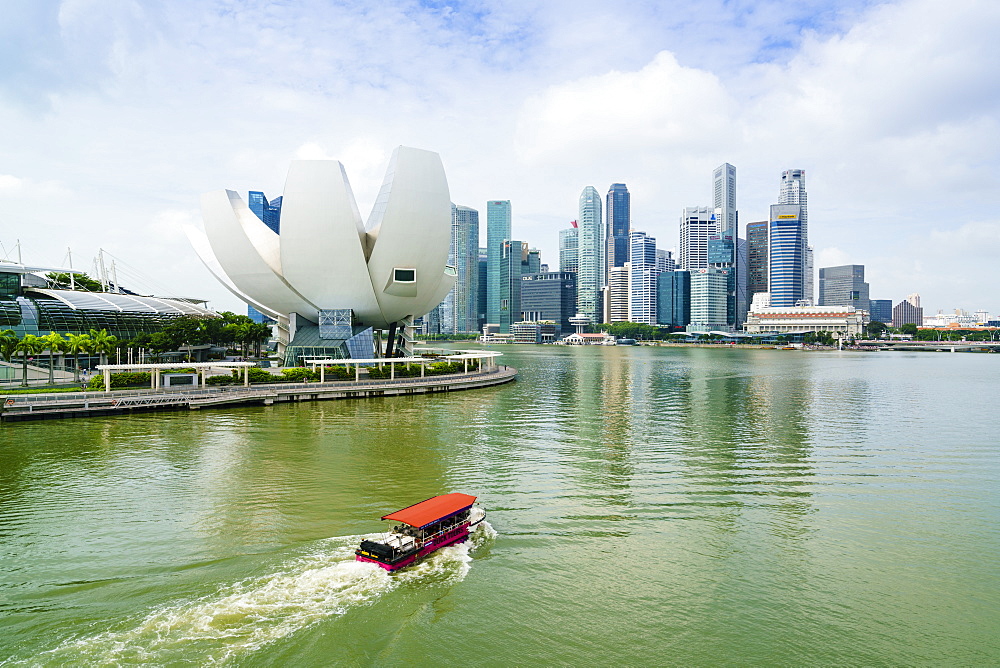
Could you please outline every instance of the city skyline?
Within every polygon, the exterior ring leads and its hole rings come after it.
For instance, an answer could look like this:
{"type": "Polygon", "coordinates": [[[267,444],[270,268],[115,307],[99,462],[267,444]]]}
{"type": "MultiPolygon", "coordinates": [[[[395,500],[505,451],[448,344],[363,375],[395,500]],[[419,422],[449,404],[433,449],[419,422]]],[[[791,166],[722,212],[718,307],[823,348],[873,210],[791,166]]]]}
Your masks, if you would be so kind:
{"type": "Polygon", "coordinates": [[[966,1],[948,7],[926,0],[880,3],[859,0],[839,3],[761,3],[747,10],[726,3],[639,3],[626,12],[608,3],[516,5],[481,11],[391,3],[376,11],[299,3],[242,11],[187,2],[84,8],[78,3],[18,3],[6,10],[0,109],[7,135],[0,167],[0,254],[10,257],[19,238],[25,259],[60,266],[69,246],[80,269],[103,247],[175,294],[209,299],[217,309],[240,310],[241,305],[217,287],[186,246],[181,225],[197,222],[199,193],[216,186],[282,196],[284,166],[294,158],[334,158],[358,166],[358,204],[370,207],[391,146],[405,144],[439,152],[450,175],[451,201],[480,210],[493,198],[513,201],[512,236],[539,247],[547,264],[558,265],[558,231],[576,216],[580,188],[592,183],[602,194],[613,183],[629,184],[631,225],[675,249],[676,219],[684,207],[714,203],[707,176],[722,163],[736,165],[740,224],[766,219],[780,172],[798,167],[809,173],[809,244],[815,248],[814,268],[864,264],[874,297],[898,300],[920,291],[927,313],[958,308],[1000,312],[992,287],[1000,241],[998,162],[1000,93],[980,83],[999,78],[991,37],[1000,23],[1000,6],[966,1]],[[608,40],[609,31],[631,39],[608,40]],[[592,20],[602,31],[584,30],[592,20]]]}

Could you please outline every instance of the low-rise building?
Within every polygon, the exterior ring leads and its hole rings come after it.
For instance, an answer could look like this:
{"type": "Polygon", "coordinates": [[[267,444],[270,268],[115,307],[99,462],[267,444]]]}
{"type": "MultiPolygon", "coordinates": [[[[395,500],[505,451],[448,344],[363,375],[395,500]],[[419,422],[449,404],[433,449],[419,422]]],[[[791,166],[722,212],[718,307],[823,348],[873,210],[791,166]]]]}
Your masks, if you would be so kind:
{"type": "Polygon", "coordinates": [[[849,306],[762,307],[757,306],[749,311],[744,328],[748,334],[791,334],[813,332],[825,332],[846,337],[861,335],[870,319],[867,311],[849,306]]]}

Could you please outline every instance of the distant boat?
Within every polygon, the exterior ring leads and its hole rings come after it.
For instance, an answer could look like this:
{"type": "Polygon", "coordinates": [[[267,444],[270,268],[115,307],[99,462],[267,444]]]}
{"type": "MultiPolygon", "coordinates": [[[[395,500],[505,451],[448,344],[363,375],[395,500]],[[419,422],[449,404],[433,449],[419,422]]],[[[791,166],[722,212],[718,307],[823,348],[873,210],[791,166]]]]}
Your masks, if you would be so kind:
{"type": "Polygon", "coordinates": [[[357,561],[374,563],[391,572],[410,566],[441,548],[468,540],[471,529],[484,520],[486,515],[482,508],[475,506],[476,497],[459,493],[452,493],[434,497],[382,517],[381,520],[399,522],[380,540],[363,540],[355,553],[357,561]]]}
{"type": "Polygon", "coordinates": [[[626,338],[621,338],[616,340],[616,345],[636,345],[637,343],[636,339],[626,338]]]}

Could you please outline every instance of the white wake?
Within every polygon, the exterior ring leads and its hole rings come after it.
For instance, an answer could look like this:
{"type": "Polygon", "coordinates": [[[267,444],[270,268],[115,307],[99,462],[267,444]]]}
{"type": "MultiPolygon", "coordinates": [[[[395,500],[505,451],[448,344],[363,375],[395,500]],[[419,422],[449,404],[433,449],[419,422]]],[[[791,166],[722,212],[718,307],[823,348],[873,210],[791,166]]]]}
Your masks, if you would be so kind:
{"type": "Polygon", "coordinates": [[[388,592],[405,584],[454,584],[464,579],[471,567],[471,552],[495,540],[496,532],[485,520],[474,531],[466,543],[441,549],[422,562],[392,574],[375,565],[354,561],[354,549],[365,536],[336,537],[321,542],[313,553],[290,561],[279,571],[263,576],[249,578],[226,587],[215,594],[157,609],[131,627],[67,641],[53,649],[23,662],[30,665],[63,664],[84,660],[87,664],[189,661],[200,663],[221,662],[244,655],[328,618],[341,615],[356,607],[371,604],[388,592]]]}

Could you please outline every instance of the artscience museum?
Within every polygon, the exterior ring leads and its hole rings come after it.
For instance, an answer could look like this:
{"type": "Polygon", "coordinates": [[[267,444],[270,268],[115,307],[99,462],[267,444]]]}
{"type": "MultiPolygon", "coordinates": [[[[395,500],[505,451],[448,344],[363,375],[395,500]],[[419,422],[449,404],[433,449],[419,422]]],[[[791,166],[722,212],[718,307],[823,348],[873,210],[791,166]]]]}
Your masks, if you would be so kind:
{"type": "Polygon", "coordinates": [[[204,230],[188,229],[189,238],[205,265],[234,295],[277,321],[279,351],[290,366],[307,357],[358,358],[405,356],[412,351],[412,323],[440,303],[455,283],[456,269],[447,265],[451,222],[450,196],[441,158],[434,152],[400,146],[393,153],[380,191],[367,221],[362,221],[344,166],[336,160],[293,160],[285,182],[280,211],[280,234],[266,225],[234,190],[217,190],[201,196],[204,230]]]}

